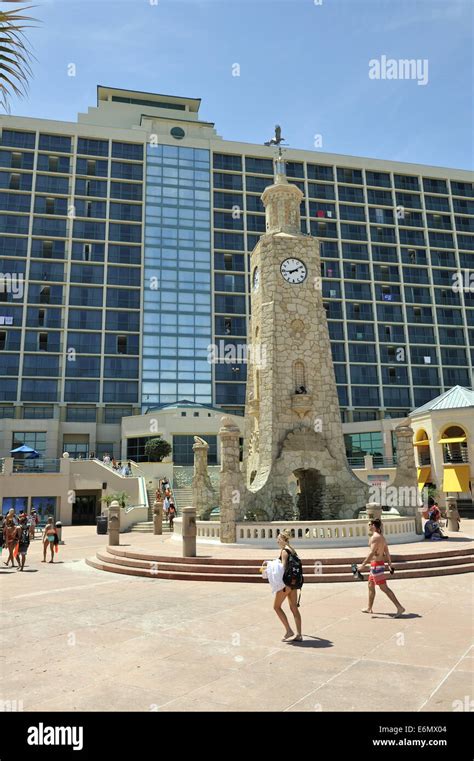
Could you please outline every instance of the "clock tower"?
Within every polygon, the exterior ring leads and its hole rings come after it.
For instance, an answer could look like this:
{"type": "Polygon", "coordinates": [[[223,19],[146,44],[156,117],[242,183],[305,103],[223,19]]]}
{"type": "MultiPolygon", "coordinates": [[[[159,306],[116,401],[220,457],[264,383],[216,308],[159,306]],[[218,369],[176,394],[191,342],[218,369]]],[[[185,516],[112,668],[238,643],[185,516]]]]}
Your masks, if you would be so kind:
{"type": "Polygon", "coordinates": [[[319,243],[316,239],[301,232],[299,211],[304,195],[297,186],[288,182],[281,153],[277,160],[274,184],[263,190],[262,199],[266,213],[266,232],[261,237],[250,257],[251,293],[251,320],[249,332],[244,469],[246,483],[245,506],[259,519],[273,520],[297,518],[302,520],[352,518],[355,510],[367,503],[368,487],[354,476],[347,463],[326,315],[323,303],[319,243]]]}

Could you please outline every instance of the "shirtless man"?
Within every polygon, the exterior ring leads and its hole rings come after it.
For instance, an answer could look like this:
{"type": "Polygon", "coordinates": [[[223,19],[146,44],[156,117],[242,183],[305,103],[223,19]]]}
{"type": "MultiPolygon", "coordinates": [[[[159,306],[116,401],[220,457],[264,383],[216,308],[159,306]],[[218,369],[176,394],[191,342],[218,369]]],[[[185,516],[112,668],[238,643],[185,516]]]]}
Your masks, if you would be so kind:
{"type": "Polygon", "coordinates": [[[385,561],[392,570],[392,563],[387,543],[382,534],[381,519],[374,519],[368,523],[373,532],[370,538],[369,543],[370,552],[364,561],[358,568],[359,573],[370,562],[370,571],[368,579],[368,607],[361,612],[372,613],[376,590],[376,586],[387,595],[397,608],[397,613],[393,616],[398,619],[405,612],[405,608],[401,605],[395,595],[387,586],[385,576],[385,561]]]}

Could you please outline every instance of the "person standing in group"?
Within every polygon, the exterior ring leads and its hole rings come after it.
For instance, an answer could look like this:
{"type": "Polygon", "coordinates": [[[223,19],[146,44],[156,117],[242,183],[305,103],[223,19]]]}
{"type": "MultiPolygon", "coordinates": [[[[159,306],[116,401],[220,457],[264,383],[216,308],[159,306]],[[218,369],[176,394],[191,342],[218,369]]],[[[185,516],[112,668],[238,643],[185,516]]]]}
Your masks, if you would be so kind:
{"type": "Polygon", "coordinates": [[[393,567],[387,543],[382,533],[382,523],[380,519],[374,519],[369,522],[369,526],[372,532],[369,542],[370,551],[363,563],[356,568],[360,572],[370,561],[370,571],[368,579],[368,606],[361,612],[368,613],[373,613],[373,605],[377,587],[384,592],[397,608],[397,613],[393,616],[397,618],[401,617],[405,610],[398,600],[393,592],[388,588],[385,577],[385,562],[393,574],[393,567]]]}
{"type": "Polygon", "coordinates": [[[9,555],[5,564],[8,567],[10,561],[13,568],[14,566],[14,551],[16,546],[18,542],[18,526],[14,524],[12,518],[7,518],[3,531],[4,541],[4,545],[8,551],[9,555]]]}
{"type": "Polygon", "coordinates": [[[103,464],[110,467],[111,461],[109,453],[105,453],[103,457],[103,464]]]}
{"type": "Polygon", "coordinates": [[[169,517],[170,499],[168,495],[167,494],[164,498],[163,503],[163,509],[165,516],[166,520],[169,521],[169,517]]]}
{"type": "Polygon", "coordinates": [[[35,533],[36,527],[39,523],[39,519],[35,508],[32,508],[28,521],[29,529],[29,534],[30,540],[35,540],[35,533]]]}
{"type": "Polygon", "coordinates": [[[176,508],[173,501],[170,501],[168,513],[169,525],[171,531],[173,531],[173,528],[174,520],[176,516],[176,508]]]}
{"type": "Polygon", "coordinates": [[[25,566],[26,556],[30,543],[30,527],[28,524],[28,519],[25,514],[20,520],[18,530],[18,539],[19,543],[18,548],[17,561],[19,570],[23,571],[25,566]]]}
{"type": "Polygon", "coordinates": [[[57,540],[57,529],[55,528],[53,518],[49,517],[46,524],[43,535],[42,539],[43,543],[43,561],[41,562],[46,562],[46,557],[48,546],[49,546],[51,553],[51,558],[50,563],[54,563],[54,558],[55,544],[57,540]]]}
{"type": "MultiPolygon", "coordinates": [[[[285,634],[282,640],[284,642],[295,642],[303,640],[302,633],[302,622],[298,604],[298,589],[287,586],[282,587],[284,588],[275,593],[274,605],[274,609],[277,615],[285,627],[285,634]],[[288,598],[290,609],[294,619],[297,632],[296,635],[291,628],[287,617],[285,613],[282,609],[282,603],[288,598]]],[[[278,544],[281,550],[280,555],[280,559],[283,566],[283,579],[282,583],[284,583],[286,573],[291,557],[298,558],[297,553],[289,543],[290,535],[286,532],[280,532],[277,539],[278,544]]]]}

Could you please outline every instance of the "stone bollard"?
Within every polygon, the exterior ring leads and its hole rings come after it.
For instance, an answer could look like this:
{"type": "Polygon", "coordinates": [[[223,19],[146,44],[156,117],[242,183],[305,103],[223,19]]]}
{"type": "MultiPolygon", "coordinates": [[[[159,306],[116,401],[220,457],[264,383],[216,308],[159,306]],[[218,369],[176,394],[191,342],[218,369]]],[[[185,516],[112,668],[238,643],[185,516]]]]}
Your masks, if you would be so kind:
{"type": "Polygon", "coordinates": [[[460,516],[458,511],[457,504],[456,500],[450,499],[448,497],[447,502],[446,510],[447,520],[447,530],[454,532],[459,532],[460,528],[460,516]]]}
{"type": "MultiPolygon", "coordinates": [[[[370,502],[366,504],[366,510],[368,518],[369,524],[371,520],[377,519],[381,519],[382,513],[382,508],[380,504],[375,502],[370,502]]],[[[371,536],[373,532],[371,531],[369,526],[369,536],[371,536]]],[[[382,531],[383,529],[383,522],[382,524],[382,531]]]]}
{"type": "Polygon", "coordinates": [[[110,546],[118,546],[120,543],[119,537],[120,533],[120,511],[121,509],[118,501],[114,499],[109,506],[108,530],[109,542],[108,542],[110,546]]]}
{"type": "Polygon", "coordinates": [[[380,519],[382,515],[382,508],[380,504],[375,502],[370,502],[366,504],[366,511],[369,519],[371,520],[376,519],[380,519]]]}
{"type": "Polygon", "coordinates": [[[193,507],[185,507],[182,511],[182,527],[183,549],[183,557],[196,557],[196,537],[197,533],[196,518],[196,509],[193,507]]]}
{"type": "Polygon", "coordinates": [[[163,511],[163,501],[156,499],[153,505],[153,523],[154,535],[162,535],[163,531],[162,529],[163,511]]]}

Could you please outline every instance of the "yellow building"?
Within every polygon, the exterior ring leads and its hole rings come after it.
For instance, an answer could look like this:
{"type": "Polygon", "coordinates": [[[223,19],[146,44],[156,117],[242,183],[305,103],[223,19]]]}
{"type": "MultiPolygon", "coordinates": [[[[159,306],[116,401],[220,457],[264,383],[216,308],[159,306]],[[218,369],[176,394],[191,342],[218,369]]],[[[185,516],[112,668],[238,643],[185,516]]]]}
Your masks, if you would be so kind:
{"type": "Polygon", "coordinates": [[[436,486],[440,504],[444,506],[447,494],[456,496],[460,507],[473,509],[474,467],[474,391],[460,386],[456,386],[410,413],[414,435],[414,441],[418,471],[418,481],[420,489],[431,484],[436,486]]]}

